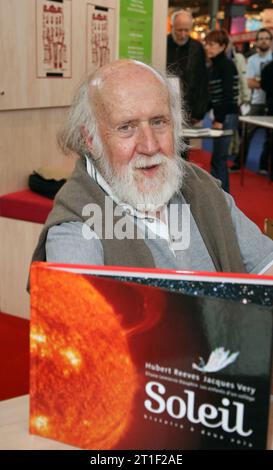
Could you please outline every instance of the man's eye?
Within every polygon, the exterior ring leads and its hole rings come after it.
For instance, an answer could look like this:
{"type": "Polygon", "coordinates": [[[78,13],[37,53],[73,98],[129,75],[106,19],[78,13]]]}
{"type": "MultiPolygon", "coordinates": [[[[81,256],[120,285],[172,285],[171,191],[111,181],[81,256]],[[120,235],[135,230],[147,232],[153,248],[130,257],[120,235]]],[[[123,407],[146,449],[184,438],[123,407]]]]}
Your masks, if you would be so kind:
{"type": "Polygon", "coordinates": [[[129,123],[128,124],[124,124],[118,127],[118,131],[122,133],[128,133],[133,131],[135,126],[133,125],[135,124],[129,123]]]}
{"type": "Polygon", "coordinates": [[[151,123],[153,127],[158,128],[162,128],[166,126],[167,122],[167,120],[163,118],[159,118],[157,119],[153,119],[151,123]]]}

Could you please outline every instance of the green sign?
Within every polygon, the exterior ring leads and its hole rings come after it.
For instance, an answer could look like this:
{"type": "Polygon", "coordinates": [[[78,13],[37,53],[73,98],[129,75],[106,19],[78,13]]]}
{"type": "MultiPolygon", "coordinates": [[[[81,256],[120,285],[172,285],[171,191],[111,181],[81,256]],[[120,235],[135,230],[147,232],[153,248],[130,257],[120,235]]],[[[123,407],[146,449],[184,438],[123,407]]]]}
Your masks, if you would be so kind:
{"type": "Polygon", "coordinates": [[[153,0],[120,0],[120,31],[119,54],[119,58],[126,58],[135,59],[150,64],[152,59],[152,34],[153,12],[153,0]]]}

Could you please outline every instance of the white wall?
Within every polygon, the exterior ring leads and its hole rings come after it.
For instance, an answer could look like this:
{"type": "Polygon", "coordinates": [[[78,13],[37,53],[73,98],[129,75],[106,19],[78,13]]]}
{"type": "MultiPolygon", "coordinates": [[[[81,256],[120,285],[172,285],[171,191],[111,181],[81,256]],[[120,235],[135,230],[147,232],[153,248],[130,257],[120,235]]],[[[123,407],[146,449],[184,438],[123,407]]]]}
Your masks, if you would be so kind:
{"type": "MultiPolygon", "coordinates": [[[[63,121],[74,90],[86,72],[85,27],[85,16],[87,0],[72,0],[73,16],[73,38],[72,79],[52,79],[49,85],[47,79],[37,80],[35,50],[33,39],[35,35],[35,0],[0,0],[0,170],[0,195],[26,188],[28,175],[38,167],[48,165],[64,166],[73,169],[74,159],[62,155],[56,144],[56,134],[63,121]]],[[[0,311],[25,317],[29,315],[28,304],[29,300],[25,290],[26,280],[31,255],[41,227],[37,224],[0,218],[0,311]]],[[[168,0],[154,0],[153,41],[152,64],[164,71],[166,60],[166,24],[168,0]]],[[[102,5],[116,8],[118,19],[119,11],[119,0],[97,0],[102,5]]],[[[116,29],[116,51],[118,51],[118,35],[119,25],[117,20],[116,29]]]]}
{"type": "Polygon", "coordinates": [[[164,72],[166,68],[166,54],[167,50],[166,48],[167,44],[166,40],[167,30],[168,2],[168,0],[154,0],[153,32],[153,41],[152,60],[152,64],[160,70],[164,72]]]}
{"type": "MultiPolygon", "coordinates": [[[[50,85],[47,79],[36,79],[36,68],[35,49],[33,41],[35,34],[35,0],[0,0],[0,92],[4,90],[4,95],[0,95],[0,194],[25,188],[27,184],[27,176],[36,168],[43,165],[64,164],[71,168],[71,162],[61,154],[56,145],[55,135],[63,120],[75,88],[85,74],[86,67],[85,32],[85,16],[87,0],[72,0],[73,20],[73,56],[72,60],[73,72],[73,79],[50,79],[50,85]]],[[[154,0],[153,42],[152,63],[161,70],[165,70],[166,56],[166,24],[168,0],[154,0]]],[[[119,0],[97,0],[101,5],[115,7],[117,11],[117,19],[119,14],[119,0]]],[[[116,55],[118,50],[118,34],[119,26],[117,20],[116,33],[116,55]]]]}

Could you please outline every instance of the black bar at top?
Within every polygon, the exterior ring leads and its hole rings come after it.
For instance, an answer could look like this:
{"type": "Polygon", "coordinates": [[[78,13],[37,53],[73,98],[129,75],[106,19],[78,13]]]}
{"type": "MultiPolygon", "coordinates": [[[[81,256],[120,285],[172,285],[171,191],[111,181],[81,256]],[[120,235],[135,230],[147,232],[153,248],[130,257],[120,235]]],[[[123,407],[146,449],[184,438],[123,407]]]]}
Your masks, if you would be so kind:
{"type": "Polygon", "coordinates": [[[95,10],[106,11],[108,11],[108,8],[107,7],[95,6],[95,10]]]}
{"type": "Polygon", "coordinates": [[[53,73],[46,73],[46,76],[49,77],[63,77],[63,73],[55,73],[51,72],[53,73]]]}

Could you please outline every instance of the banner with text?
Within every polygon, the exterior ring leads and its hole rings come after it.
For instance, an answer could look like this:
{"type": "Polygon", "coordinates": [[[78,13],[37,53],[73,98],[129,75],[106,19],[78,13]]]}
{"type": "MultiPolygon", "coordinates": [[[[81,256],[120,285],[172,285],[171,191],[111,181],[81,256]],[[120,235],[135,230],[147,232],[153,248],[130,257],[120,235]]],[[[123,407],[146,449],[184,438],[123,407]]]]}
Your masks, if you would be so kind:
{"type": "Polygon", "coordinates": [[[120,5],[120,33],[119,54],[120,58],[124,58],[135,59],[147,63],[151,63],[152,57],[152,32],[153,10],[153,0],[121,0],[120,5]]]}

